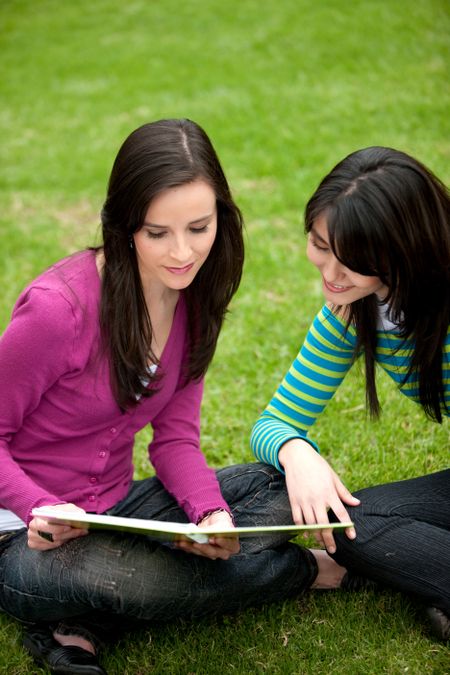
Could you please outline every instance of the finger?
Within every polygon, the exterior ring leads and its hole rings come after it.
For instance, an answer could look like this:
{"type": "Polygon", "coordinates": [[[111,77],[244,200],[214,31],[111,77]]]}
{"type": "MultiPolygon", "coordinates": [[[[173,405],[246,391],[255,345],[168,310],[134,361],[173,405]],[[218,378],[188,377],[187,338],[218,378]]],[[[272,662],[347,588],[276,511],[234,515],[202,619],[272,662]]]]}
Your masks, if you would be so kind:
{"type": "Polygon", "coordinates": [[[36,534],[32,534],[28,536],[28,547],[35,550],[42,550],[40,551],[50,550],[58,547],[61,543],[48,541],[36,534]]]}
{"type": "MultiPolygon", "coordinates": [[[[329,553],[333,553],[336,551],[336,547],[333,535],[333,531],[330,529],[324,529],[319,532],[320,539],[323,544],[329,553]]],[[[329,523],[328,513],[325,508],[321,506],[316,509],[315,515],[317,523],[329,523]]]]}
{"type": "Polygon", "coordinates": [[[309,504],[305,504],[302,508],[302,524],[315,524],[317,521],[314,508],[310,505],[309,504]]]}
{"type": "Polygon", "coordinates": [[[303,525],[305,521],[304,520],[304,516],[302,506],[298,501],[294,500],[290,500],[291,511],[292,515],[293,522],[297,525],[303,525]]]}
{"type": "Polygon", "coordinates": [[[334,480],[337,493],[340,499],[345,503],[349,505],[358,505],[362,502],[356,497],[355,498],[342,482],[338,476],[334,472],[334,480]]]}
{"type": "MultiPolygon", "coordinates": [[[[303,507],[302,514],[302,522],[298,524],[315,524],[317,521],[314,512],[313,508],[308,505],[303,507]]],[[[313,531],[313,535],[319,545],[323,542],[320,535],[317,531],[313,531]]],[[[304,539],[308,539],[311,535],[311,531],[305,531],[302,535],[304,539]]]]}
{"type": "Polygon", "coordinates": [[[322,533],[319,531],[314,531],[314,533],[313,535],[315,540],[317,544],[322,545],[324,544],[322,536],[322,533]]]}
{"type": "Polygon", "coordinates": [[[295,495],[295,490],[291,488],[290,484],[286,481],[286,485],[288,493],[289,502],[291,510],[293,522],[298,525],[304,524],[302,510],[300,505],[295,495]]]}
{"type": "Polygon", "coordinates": [[[193,553],[198,554],[194,547],[194,543],[183,540],[181,541],[175,541],[173,545],[178,549],[183,551],[184,552],[189,553],[193,553]]]}
{"type": "Polygon", "coordinates": [[[213,559],[219,558],[226,560],[240,551],[240,545],[238,536],[236,535],[231,537],[210,537],[207,544],[201,544],[191,541],[182,541],[178,547],[186,552],[195,553],[213,559]]]}
{"type": "Polygon", "coordinates": [[[191,545],[190,543],[184,540],[179,540],[181,541],[175,541],[173,542],[173,546],[178,549],[185,551],[187,551],[190,549],[191,545]]]}
{"type": "Polygon", "coordinates": [[[69,540],[88,535],[89,531],[65,526],[53,526],[48,524],[43,526],[46,529],[41,529],[29,528],[28,533],[28,546],[36,550],[50,550],[60,546],[69,540]]]}
{"type": "Polygon", "coordinates": [[[296,507],[292,507],[292,516],[293,522],[297,525],[301,525],[305,524],[305,521],[304,514],[300,506],[294,506],[296,507]]]}
{"type": "MultiPolygon", "coordinates": [[[[234,554],[234,550],[229,550],[230,542],[227,542],[227,547],[211,544],[213,543],[204,544],[194,543],[193,546],[194,550],[199,553],[199,554],[214,560],[219,558],[220,559],[227,560],[234,554]]],[[[233,548],[235,545],[233,543],[233,548]]]]}
{"type": "Polygon", "coordinates": [[[49,519],[45,519],[38,517],[40,518],[35,518],[30,522],[29,531],[34,532],[36,535],[41,537],[50,541],[61,538],[59,537],[65,533],[73,529],[70,525],[60,525],[49,519]]]}
{"type": "Polygon", "coordinates": [[[210,544],[195,544],[196,548],[200,554],[204,556],[213,560],[220,559],[226,560],[230,558],[232,554],[230,550],[223,548],[219,546],[215,546],[210,544]]]}
{"type": "Polygon", "coordinates": [[[89,534],[89,529],[74,528],[70,528],[63,532],[58,535],[54,535],[54,539],[58,539],[62,542],[64,542],[77,538],[85,536],[89,534]]]}
{"type": "Polygon", "coordinates": [[[206,557],[211,559],[215,559],[218,557],[218,553],[219,549],[208,544],[200,544],[192,542],[179,542],[177,546],[186,553],[190,553],[196,555],[206,557]]]}
{"type": "MultiPolygon", "coordinates": [[[[335,504],[331,505],[332,510],[340,522],[352,521],[350,516],[348,512],[341,502],[337,501],[335,504]]],[[[350,539],[356,539],[356,532],[354,527],[350,527],[345,529],[346,536],[350,539]]]]}
{"type": "Polygon", "coordinates": [[[240,550],[240,543],[237,535],[234,537],[218,537],[210,538],[209,542],[212,546],[216,546],[224,549],[228,551],[232,554],[237,554],[240,550]]]}
{"type": "Polygon", "coordinates": [[[192,548],[192,552],[197,555],[205,557],[212,560],[216,560],[219,555],[219,549],[216,549],[216,547],[213,547],[208,544],[193,544],[192,548]]]}

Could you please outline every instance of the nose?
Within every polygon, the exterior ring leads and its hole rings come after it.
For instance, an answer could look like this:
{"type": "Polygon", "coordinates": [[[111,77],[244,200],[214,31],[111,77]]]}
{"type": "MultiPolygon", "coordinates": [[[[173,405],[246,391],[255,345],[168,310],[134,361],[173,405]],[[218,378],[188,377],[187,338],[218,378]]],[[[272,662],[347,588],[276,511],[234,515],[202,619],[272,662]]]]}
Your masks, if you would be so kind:
{"type": "Polygon", "coordinates": [[[188,262],[190,258],[192,250],[190,244],[188,240],[184,235],[174,237],[171,243],[171,247],[170,252],[171,256],[178,262],[188,262]]]}
{"type": "Polygon", "coordinates": [[[336,282],[343,279],[346,273],[346,269],[344,265],[332,254],[327,262],[323,271],[325,279],[330,282],[336,282]]]}

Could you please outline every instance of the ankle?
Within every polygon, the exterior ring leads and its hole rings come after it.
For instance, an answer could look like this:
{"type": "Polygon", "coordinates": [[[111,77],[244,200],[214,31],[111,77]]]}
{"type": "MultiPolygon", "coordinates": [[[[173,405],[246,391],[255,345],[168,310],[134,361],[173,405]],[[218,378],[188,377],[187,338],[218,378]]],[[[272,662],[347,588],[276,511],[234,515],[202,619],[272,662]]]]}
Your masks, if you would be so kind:
{"type": "Polygon", "coordinates": [[[317,563],[318,571],[316,578],[310,587],[313,589],[320,590],[335,589],[340,588],[342,580],[347,572],[346,568],[339,565],[329,556],[325,550],[319,549],[310,549],[317,563]]]}
{"type": "Polygon", "coordinates": [[[63,646],[74,646],[79,647],[95,655],[95,649],[91,642],[90,642],[85,638],[81,636],[75,635],[68,635],[59,633],[56,631],[53,632],[53,636],[56,641],[63,646]]]}

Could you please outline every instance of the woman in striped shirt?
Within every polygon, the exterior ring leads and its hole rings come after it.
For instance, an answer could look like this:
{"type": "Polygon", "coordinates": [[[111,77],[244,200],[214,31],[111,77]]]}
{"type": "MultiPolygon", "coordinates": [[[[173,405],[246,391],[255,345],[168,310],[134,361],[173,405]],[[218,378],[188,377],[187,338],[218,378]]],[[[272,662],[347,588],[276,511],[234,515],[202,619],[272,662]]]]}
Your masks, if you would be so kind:
{"type": "Polygon", "coordinates": [[[269,404],[256,423],[252,433],[252,448],[257,458],[284,470],[294,519],[299,524],[352,519],[356,526],[340,536],[325,531],[322,538],[329,554],[354,574],[417,596],[426,604],[435,633],[444,640],[450,636],[450,470],[400,482],[368,488],[352,496],[307,434],[357,358],[364,359],[367,406],[372,417],[378,417],[380,410],[375,381],[375,364],[379,364],[394,381],[401,392],[420,405],[429,419],[440,424],[450,413],[450,201],[447,189],[427,168],[407,154],[388,148],[371,147],[353,153],[344,159],[322,181],[306,207],[307,255],[322,274],[322,289],[327,302],[314,321],[298,355],[269,404]]]}

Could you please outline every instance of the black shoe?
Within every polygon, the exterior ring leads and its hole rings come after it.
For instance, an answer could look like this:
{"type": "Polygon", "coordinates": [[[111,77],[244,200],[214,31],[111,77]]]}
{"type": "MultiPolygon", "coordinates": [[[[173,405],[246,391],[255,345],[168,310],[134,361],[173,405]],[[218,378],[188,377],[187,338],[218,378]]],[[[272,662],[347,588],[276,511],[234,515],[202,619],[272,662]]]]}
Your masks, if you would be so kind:
{"type": "Polygon", "coordinates": [[[434,607],[426,607],[426,613],[431,625],[431,629],[435,637],[442,641],[447,642],[450,640],[450,618],[441,609],[434,607]]]}
{"type": "Polygon", "coordinates": [[[36,661],[47,666],[52,673],[62,675],[107,675],[106,671],[100,666],[95,655],[79,647],[73,646],[63,646],[54,639],[52,633],[47,629],[37,627],[29,630],[24,636],[23,641],[24,647],[30,652],[36,661]]]}
{"type": "Polygon", "coordinates": [[[369,590],[374,591],[380,588],[377,583],[367,578],[358,575],[353,573],[348,570],[342,579],[340,587],[343,590],[352,592],[355,591],[369,590]]]}

